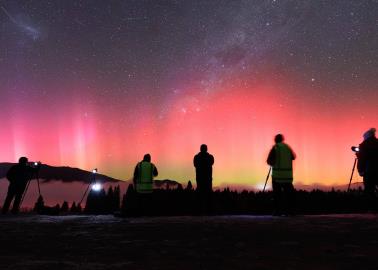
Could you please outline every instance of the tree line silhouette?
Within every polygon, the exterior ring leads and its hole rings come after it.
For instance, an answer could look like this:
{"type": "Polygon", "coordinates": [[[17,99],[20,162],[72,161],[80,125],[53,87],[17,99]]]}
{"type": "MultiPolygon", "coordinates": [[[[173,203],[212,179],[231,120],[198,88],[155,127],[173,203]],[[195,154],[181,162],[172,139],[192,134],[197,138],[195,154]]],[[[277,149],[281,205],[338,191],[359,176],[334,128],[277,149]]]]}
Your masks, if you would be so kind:
{"type": "Polygon", "coordinates": [[[121,195],[120,186],[118,185],[113,188],[111,185],[106,192],[104,188],[99,191],[95,191],[91,190],[88,195],[86,201],[85,206],[83,209],[80,203],[73,202],[70,207],[67,201],[63,201],[62,205],[58,204],[52,207],[50,206],[46,206],[42,196],[39,196],[34,206],[33,211],[40,214],[56,215],[61,214],[111,214],[120,210],[121,200],[120,201],[121,195]]]}
{"type": "MultiPolygon", "coordinates": [[[[185,188],[180,185],[173,189],[168,187],[163,189],[155,189],[151,196],[151,203],[148,207],[148,213],[142,212],[138,203],[138,195],[131,183],[128,187],[126,193],[121,196],[120,187],[116,186],[114,187],[110,186],[106,192],[105,189],[98,191],[90,191],[87,197],[86,202],[84,207],[74,202],[70,205],[65,201],[60,205],[58,204],[52,207],[45,206],[42,197],[38,198],[33,210],[40,214],[54,215],[69,214],[115,214],[123,216],[140,216],[144,215],[159,216],[192,215],[202,215],[202,211],[198,192],[194,189],[190,181],[185,188]]],[[[320,214],[343,213],[362,213],[371,210],[371,206],[367,201],[362,188],[346,191],[334,190],[328,191],[324,191],[317,189],[311,191],[301,190],[296,191],[295,196],[296,214],[320,214]]],[[[237,191],[227,188],[212,192],[211,197],[211,210],[210,214],[217,215],[267,215],[272,214],[274,208],[273,195],[272,191],[237,191]]]]}

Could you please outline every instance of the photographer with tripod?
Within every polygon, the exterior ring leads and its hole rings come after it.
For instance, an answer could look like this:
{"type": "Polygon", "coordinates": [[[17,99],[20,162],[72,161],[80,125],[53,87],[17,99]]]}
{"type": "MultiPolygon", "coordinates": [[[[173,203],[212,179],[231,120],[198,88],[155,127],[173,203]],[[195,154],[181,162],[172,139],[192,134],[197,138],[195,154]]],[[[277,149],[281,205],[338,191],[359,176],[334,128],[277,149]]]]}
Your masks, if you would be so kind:
{"type": "Polygon", "coordinates": [[[34,175],[38,173],[41,164],[36,162],[35,167],[28,165],[28,159],[25,157],[20,157],[18,164],[12,166],[7,173],[7,178],[10,183],[8,189],[7,195],[1,212],[5,215],[8,211],[11,203],[14,198],[13,206],[11,212],[16,215],[19,211],[20,205],[22,202],[24,194],[26,191],[30,181],[34,175]]]}
{"type": "Polygon", "coordinates": [[[378,184],[378,140],[375,135],[376,131],[376,128],[372,128],[363,134],[364,141],[359,145],[359,150],[356,154],[358,159],[357,168],[359,173],[363,178],[364,186],[364,190],[368,205],[369,208],[373,207],[375,211],[378,210],[378,205],[374,205],[376,197],[375,194],[375,190],[378,184]]]}

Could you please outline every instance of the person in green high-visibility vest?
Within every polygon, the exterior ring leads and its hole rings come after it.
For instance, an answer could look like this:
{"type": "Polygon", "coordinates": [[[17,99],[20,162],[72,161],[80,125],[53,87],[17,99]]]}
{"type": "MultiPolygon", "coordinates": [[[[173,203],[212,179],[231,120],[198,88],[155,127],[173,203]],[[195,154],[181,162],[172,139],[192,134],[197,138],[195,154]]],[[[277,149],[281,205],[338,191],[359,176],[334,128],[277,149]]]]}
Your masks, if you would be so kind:
{"type": "Polygon", "coordinates": [[[294,197],[293,176],[293,166],[292,164],[296,157],[295,153],[288,144],[284,143],[284,137],[281,133],[275,136],[275,144],[270,151],[268,157],[267,162],[272,168],[272,183],[273,193],[275,205],[275,209],[273,215],[290,215],[294,214],[294,197]]]}
{"type": "Polygon", "coordinates": [[[152,163],[151,162],[151,155],[149,154],[145,154],[143,160],[136,165],[134,172],[134,177],[133,177],[135,189],[136,189],[137,193],[141,193],[144,194],[148,193],[152,193],[153,189],[153,178],[157,176],[158,172],[156,166],[152,163]]]}
{"type": "Polygon", "coordinates": [[[142,215],[147,215],[145,216],[153,215],[152,203],[153,199],[152,195],[153,191],[153,178],[157,176],[158,172],[156,167],[151,161],[151,154],[145,154],[143,160],[137,164],[135,168],[134,173],[133,181],[136,192],[135,203],[136,210],[135,215],[139,216],[142,215]]]}

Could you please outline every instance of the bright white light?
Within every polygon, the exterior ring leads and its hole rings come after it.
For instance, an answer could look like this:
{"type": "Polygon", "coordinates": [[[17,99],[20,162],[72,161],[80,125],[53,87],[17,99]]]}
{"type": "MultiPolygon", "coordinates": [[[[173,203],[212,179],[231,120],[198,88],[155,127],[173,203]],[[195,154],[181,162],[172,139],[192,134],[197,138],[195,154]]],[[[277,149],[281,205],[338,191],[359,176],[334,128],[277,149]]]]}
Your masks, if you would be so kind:
{"type": "Polygon", "coordinates": [[[101,190],[102,188],[102,184],[100,183],[99,183],[92,184],[91,190],[92,188],[92,190],[97,192],[101,190]]]}
{"type": "MultiPolygon", "coordinates": [[[[259,183],[255,185],[254,188],[258,191],[263,191],[265,183],[259,183]]],[[[267,183],[266,188],[266,190],[270,189],[272,187],[268,184],[270,183],[267,183]]]]}
{"type": "Polygon", "coordinates": [[[34,162],[34,165],[37,166],[38,164],[38,162],[34,162]]]}
{"type": "Polygon", "coordinates": [[[98,168],[94,169],[93,168],[92,173],[96,174],[97,173],[97,169],[98,168]]]}

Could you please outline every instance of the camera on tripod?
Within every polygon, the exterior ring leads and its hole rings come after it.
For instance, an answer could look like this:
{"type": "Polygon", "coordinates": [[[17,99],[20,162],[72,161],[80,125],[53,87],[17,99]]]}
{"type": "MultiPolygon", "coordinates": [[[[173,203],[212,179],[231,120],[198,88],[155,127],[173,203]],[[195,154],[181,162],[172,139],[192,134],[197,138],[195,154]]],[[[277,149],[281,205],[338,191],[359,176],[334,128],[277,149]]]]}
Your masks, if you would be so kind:
{"type": "Polygon", "coordinates": [[[39,177],[39,171],[41,167],[42,163],[39,161],[37,162],[31,162],[29,163],[29,167],[33,169],[33,173],[31,174],[30,178],[27,183],[26,187],[23,193],[21,198],[20,205],[21,205],[24,199],[29,187],[31,181],[34,176],[37,181],[37,184],[39,197],[41,197],[41,193],[39,177]]]}
{"type": "Polygon", "coordinates": [[[42,163],[39,161],[37,162],[31,162],[30,161],[29,166],[33,168],[37,168],[37,169],[41,167],[42,163]]]}

